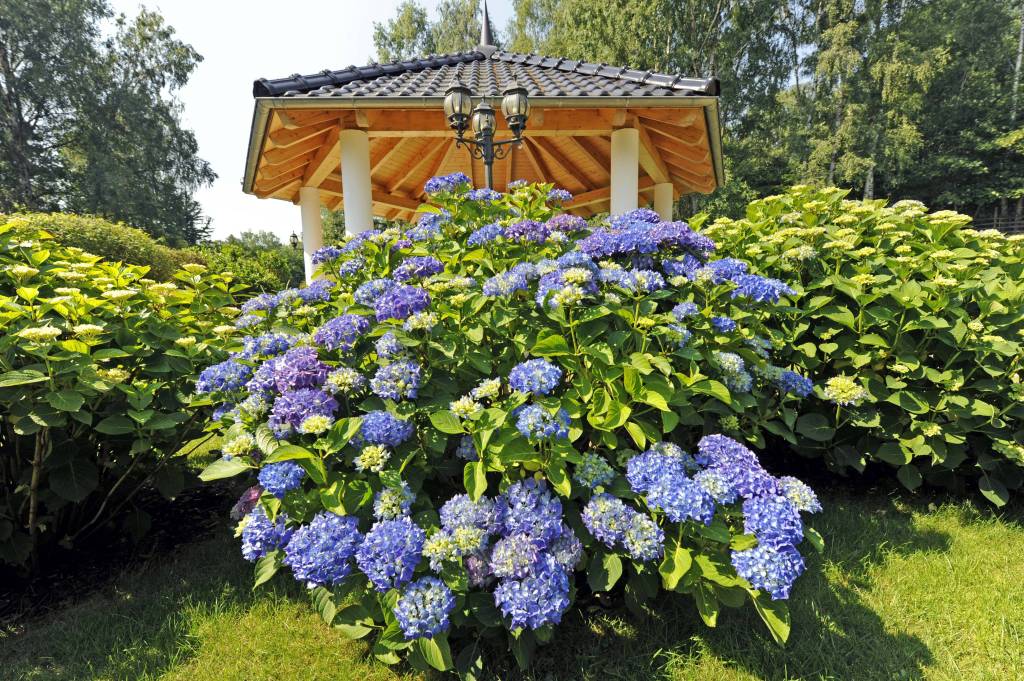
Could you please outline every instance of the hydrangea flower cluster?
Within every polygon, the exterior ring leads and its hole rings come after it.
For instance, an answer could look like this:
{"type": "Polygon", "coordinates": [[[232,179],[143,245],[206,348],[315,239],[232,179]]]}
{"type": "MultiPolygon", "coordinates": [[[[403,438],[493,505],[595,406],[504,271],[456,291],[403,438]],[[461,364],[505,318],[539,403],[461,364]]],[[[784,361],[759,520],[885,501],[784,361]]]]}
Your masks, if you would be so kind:
{"type": "Polygon", "coordinates": [[[567,439],[570,423],[569,413],[564,409],[559,409],[554,415],[539,405],[531,404],[519,408],[515,413],[517,417],[516,426],[520,433],[530,441],[541,441],[551,439],[567,439]]]}
{"type": "Polygon", "coordinates": [[[328,350],[338,350],[345,352],[352,350],[357,340],[370,329],[370,321],[361,315],[353,314],[345,314],[330,320],[321,326],[315,333],[313,339],[316,344],[328,350]]]}
{"type": "Polygon", "coordinates": [[[375,375],[370,381],[371,390],[381,398],[394,400],[415,399],[420,383],[420,377],[421,369],[419,365],[409,360],[404,360],[389,364],[378,369],[375,375]]]}
{"type": "Polygon", "coordinates": [[[417,564],[421,558],[425,533],[407,517],[403,516],[395,519],[378,521],[370,530],[355,553],[357,565],[378,591],[384,592],[392,588],[400,588],[411,580],[417,564]]]}
{"type": "Polygon", "coordinates": [[[358,519],[351,516],[341,516],[325,511],[319,513],[307,524],[296,530],[285,548],[284,564],[290,567],[296,580],[307,584],[308,588],[337,585],[351,573],[351,560],[362,538],[357,526],[358,519]]]}
{"type": "Polygon", "coordinates": [[[245,559],[253,562],[270,552],[284,547],[289,541],[294,531],[287,526],[288,516],[280,513],[274,521],[270,520],[261,506],[256,506],[247,516],[246,523],[242,531],[242,554],[245,559]]]}
{"type": "Polygon", "coordinates": [[[279,498],[283,498],[286,493],[301,486],[303,480],[306,476],[306,471],[298,464],[292,461],[283,461],[281,462],[268,464],[261,469],[258,475],[259,483],[265,491],[279,498]]]}
{"type": "Polygon", "coordinates": [[[407,640],[423,637],[430,638],[449,629],[449,617],[455,605],[455,599],[450,589],[438,578],[431,576],[426,576],[408,585],[397,602],[394,613],[407,640]]]}
{"type": "Polygon", "coordinates": [[[444,267],[440,260],[432,256],[419,256],[406,258],[393,272],[392,275],[395,280],[400,282],[404,282],[414,278],[425,278],[443,271],[444,267]]]}
{"type": "Polygon", "coordinates": [[[513,389],[524,393],[540,395],[549,395],[559,384],[563,375],[561,368],[545,359],[536,359],[523,362],[515,366],[509,374],[509,383],[513,389]]]}
{"type": "Polygon", "coordinates": [[[433,194],[441,192],[456,192],[468,188],[472,181],[465,173],[458,172],[443,176],[436,176],[429,179],[425,185],[424,191],[429,194],[433,194]]]}

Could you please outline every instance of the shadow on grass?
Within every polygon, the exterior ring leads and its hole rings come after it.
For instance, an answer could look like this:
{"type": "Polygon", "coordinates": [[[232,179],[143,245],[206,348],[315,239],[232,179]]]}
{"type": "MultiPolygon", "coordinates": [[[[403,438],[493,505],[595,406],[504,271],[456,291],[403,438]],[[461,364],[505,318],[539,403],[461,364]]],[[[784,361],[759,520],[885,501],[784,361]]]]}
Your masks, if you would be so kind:
{"type": "MultiPolygon", "coordinates": [[[[813,525],[830,541],[823,556],[809,555],[807,574],[798,582],[791,599],[792,633],[786,648],[774,644],[752,607],[721,611],[717,629],[705,628],[690,597],[663,594],[648,618],[640,618],[623,611],[567,615],[551,646],[539,651],[533,668],[523,677],[537,681],[609,679],[833,679],[837,680],[920,679],[933,658],[925,643],[915,636],[888,630],[882,616],[866,604],[862,593],[871,587],[871,570],[892,555],[948,551],[951,539],[943,533],[914,528],[912,514],[886,498],[851,500],[838,495],[813,525]]],[[[518,676],[505,656],[497,656],[495,678],[508,679],[518,676]]]]}

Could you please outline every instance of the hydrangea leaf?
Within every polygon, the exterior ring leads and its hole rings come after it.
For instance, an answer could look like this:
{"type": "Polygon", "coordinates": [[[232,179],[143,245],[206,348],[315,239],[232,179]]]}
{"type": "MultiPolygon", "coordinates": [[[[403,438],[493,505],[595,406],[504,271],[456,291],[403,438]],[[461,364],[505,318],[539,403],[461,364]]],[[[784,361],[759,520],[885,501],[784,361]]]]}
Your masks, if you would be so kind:
{"type": "Polygon", "coordinates": [[[662,584],[666,590],[674,590],[682,578],[689,570],[693,562],[689,550],[679,545],[672,537],[666,543],[664,559],[659,567],[659,573],[662,578],[662,584]]]}
{"type": "Polygon", "coordinates": [[[825,416],[817,413],[809,413],[801,416],[797,419],[796,426],[796,432],[812,440],[820,442],[827,442],[834,436],[835,431],[825,416]]]}
{"type": "Polygon", "coordinates": [[[608,591],[612,589],[622,575],[623,569],[622,561],[617,554],[598,552],[593,556],[588,569],[588,583],[594,591],[608,591]]]}
{"type": "Polygon", "coordinates": [[[257,560],[254,569],[254,580],[253,589],[270,580],[280,567],[282,554],[281,550],[274,550],[269,552],[257,560]]]}
{"type": "Polygon", "coordinates": [[[442,410],[430,414],[430,420],[434,427],[443,433],[450,434],[461,434],[465,432],[462,423],[456,415],[448,410],[442,410]]]}
{"type": "Polygon", "coordinates": [[[416,640],[417,647],[419,651],[430,666],[439,671],[446,671],[453,667],[450,648],[445,634],[440,634],[432,638],[420,638],[416,640]]]}
{"type": "Polygon", "coordinates": [[[789,636],[791,627],[789,610],[787,604],[783,601],[772,600],[767,593],[756,591],[752,593],[752,600],[758,614],[765,623],[775,641],[781,645],[787,641],[789,636]]]}
{"type": "Polygon", "coordinates": [[[486,492],[487,483],[484,464],[482,460],[467,463],[464,468],[463,479],[465,488],[468,494],[473,501],[477,501],[486,492]]]}
{"type": "Polygon", "coordinates": [[[209,481],[232,477],[252,468],[252,467],[237,457],[229,459],[227,458],[222,458],[215,461],[208,466],[199,474],[199,478],[204,481],[209,481]]]}

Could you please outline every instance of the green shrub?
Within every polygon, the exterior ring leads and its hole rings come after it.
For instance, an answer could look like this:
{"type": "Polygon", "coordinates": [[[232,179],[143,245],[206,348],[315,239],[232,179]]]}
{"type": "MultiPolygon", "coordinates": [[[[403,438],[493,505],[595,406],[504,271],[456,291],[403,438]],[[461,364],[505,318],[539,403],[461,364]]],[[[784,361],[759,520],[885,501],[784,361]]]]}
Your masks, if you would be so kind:
{"type": "Polygon", "coordinates": [[[968,229],[970,218],[948,211],[929,213],[919,202],[848,201],[843,190],[802,187],[749,204],[745,220],[718,220],[704,230],[725,250],[749,259],[756,272],[793,282],[800,292],[798,321],[786,325],[791,337],[784,360],[822,379],[817,391],[824,400],[796,422],[797,437],[781,433],[800,453],[825,457],[835,468],[862,470],[870,460],[892,465],[902,483],[913,490],[925,480],[952,486],[975,478],[983,494],[999,506],[1006,502],[1009,488],[1019,488],[1024,477],[1024,367],[1022,361],[1024,318],[1024,236],[968,229]]]}
{"type": "Polygon", "coordinates": [[[701,619],[714,627],[720,608],[752,604],[780,642],[790,634],[785,598],[804,565],[798,549],[821,540],[801,523],[800,512],[818,508],[813,492],[797,480],[770,476],[746,447],[720,432],[758,443],[765,432],[790,432],[809,381],[771,363],[769,340],[786,286],[754,276],[735,284],[725,276],[743,266],[732,259],[704,262],[714,244],[682,223],[665,223],[645,208],[596,227],[552,209],[564,193],[523,185],[507,195],[469,188],[459,175],[433,179],[426,187],[437,204],[415,226],[368,231],[314,255],[323,276],[306,288],[252,298],[235,324],[251,333],[233,358],[202,371],[197,385],[225,416],[211,427],[224,436],[223,457],[203,471],[205,480],[246,474],[260,482],[239,501],[243,555],[256,563],[257,585],[285,566],[308,587],[324,619],[356,638],[373,635],[372,653],[389,664],[405,659],[418,668],[450,668],[449,629],[463,671],[476,665],[481,637],[511,648],[525,665],[535,645],[547,641],[575,597],[613,590],[639,611],[663,589],[692,596],[701,619]]]}
{"type": "Polygon", "coordinates": [[[222,356],[220,340],[205,340],[234,330],[225,323],[234,311],[227,278],[201,276],[205,266],[193,264],[173,275],[177,283],[159,283],[146,277],[144,267],[107,262],[78,248],[62,246],[33,218],[14,217],[0,224],[0,464],[0,561],[19,564],[55,541],[69,548],[84,533],[114,518],[132,520],[126,529],[137,532],[146,513],[132,507],[136,493],[150,483],[168,497],[177,493],[182,486],[184,457],[174,458],[180,444],[201,432],[201,415],[184,411],[183,399],[191,392],[196,368],[222,356]]]}
{"type": "Polygon", "coordinates": [[[230,237],[226,240],[193,247],[190,251],[197,253],[213,272],[221,273],[230,272],[236,287],[250,296],[260,292],[275,291],[301,284],[305,277],[302,251],[281,244],[271,232],[244,232],[238,237],[230,237]]]}
{"type": "Polygon", "coordinates": [[[161,281],[170,280],[178,269],[185,263],[202,263],[202,258],[190,253],[160,244],[145,232],[121,223],[114,223],[98,217],[61,213],[26,213],[9,216],[0,215],[0,223],[16,218],[20,224],[29,229],[42,229],[53,235],[56,240],[67,246],[79,248],[112,261],[150,267],[148,277],[161,281]]]}

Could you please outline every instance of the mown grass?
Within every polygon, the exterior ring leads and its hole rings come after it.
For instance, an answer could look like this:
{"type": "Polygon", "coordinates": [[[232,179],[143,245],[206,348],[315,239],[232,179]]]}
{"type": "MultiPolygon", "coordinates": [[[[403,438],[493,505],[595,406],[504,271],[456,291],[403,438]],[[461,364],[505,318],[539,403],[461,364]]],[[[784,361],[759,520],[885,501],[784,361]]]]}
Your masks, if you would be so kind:
{"type": "MultiPolygon", "coordinates": [[[[703,628],[688,598],[664,595],[646,620],[624,612],[570,613],[551,646],[541,650],[526,678],[538,681],[580,679],[719,679],[727,681],[754,679],[935,679],[963,681],[1024,678],[1024,512],[997,514],[962,502],[929,507],[925,501],[909,503],[880,494],[855,499],[845,492],[826,495],[827,510],[814,524],[830,540],[824,557],[816,558],[793,594],[793,635],[785,650],[772,643],[752,611],[724,611],[715,630],[703,628]]],[[[0,638],[0,677],[21,680],[117,679],[210,681],[279,679],[356,681],[416,677],[407,670],[395,671],[366,659],[364,644],[350,642],[321,623],[301,589],[282,576],[256,594],[250,590],[251,568],[238,557],[236,543],[225,529],[222,536],[185,547],[172,558],[120,576],[112,586],[78,604],[25,625],[23,631],[0,638]]],[[[487,660],[497,679],[517,678],[509,658],[497,652],[487,660]]]]}

